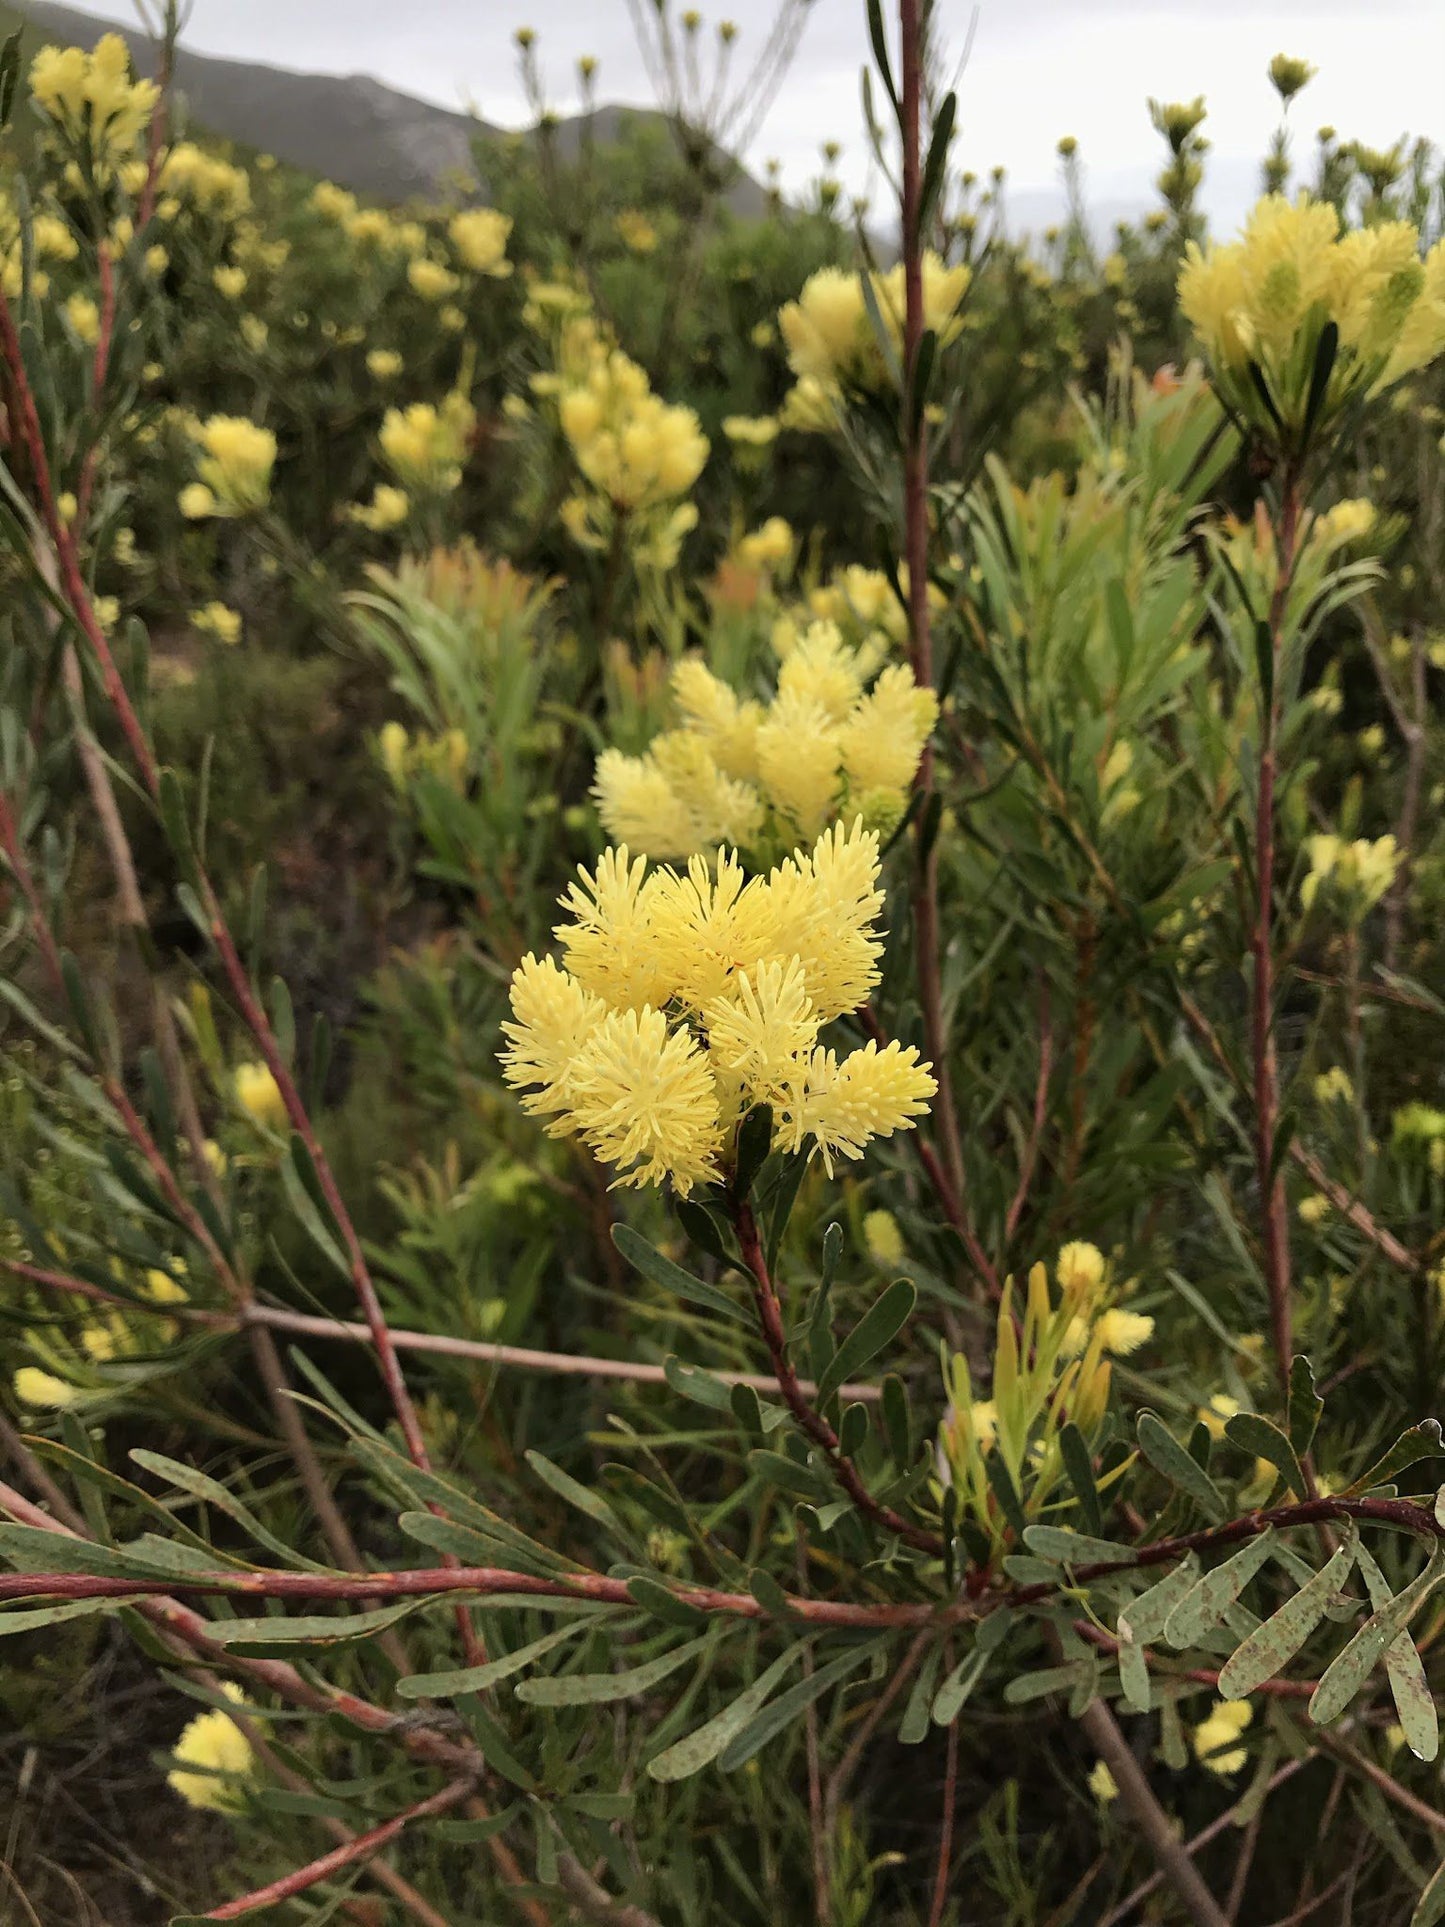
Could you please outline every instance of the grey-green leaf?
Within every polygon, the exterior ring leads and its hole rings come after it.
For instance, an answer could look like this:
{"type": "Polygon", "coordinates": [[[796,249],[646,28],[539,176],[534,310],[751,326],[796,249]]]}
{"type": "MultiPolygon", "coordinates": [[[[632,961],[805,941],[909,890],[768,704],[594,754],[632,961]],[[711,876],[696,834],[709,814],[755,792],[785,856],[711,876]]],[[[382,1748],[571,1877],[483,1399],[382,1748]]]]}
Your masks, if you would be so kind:
{"type": "Polygon", "coordinates": [[[804,1645],[800,1642],[789,1647],[738,1698],[702,1726],[664,1750],[647,1764],[650,1777],[664,1783],[675,1783],[690,1777],[720,1756],[764,1704],[773,1691],[800,1658],[804,1645]]]}
{"type": "Polygon", "coordinates": [[[398,1680],[395,1690],[401,1698],[451,1698],[467,1693],[488,1690],[541,1657],[560,1644],[577,1636],[589,1624],[585,1618],[558,1627],[511,1653],[481,1665],[453,1671],[409,1676],[398,1680]]]}
{"type": "Polygon", "coordinates": [[[1163,1634],[1177,1650],[1192,1646],[1224,1619],[1230,1610],[1239,1600],[1245,1587],[1273,1552],[1274,1532],[1270,1529],[1260,1534],[1229,1559],[1203,1576],[1169,1614],[1163,1634]]]}
{"type": "Polygon", "coordinates": [[[1330,1601],[1344,1583],[1354,1563],[1357,1535],[1351,1526],[1346,1539],[1316,1575],[1264,1623],[1255,1629],[1220,1670],[1219,1689],[1222,1698],[1245,1698],[1278,1673],[1301,1648],[1320,1621],[1330,1601]]]}
{"type": "Polygon", "coordinates": [[[516,1697],[531,1705],[551,1707],[610,1703],[635,1696],[658,1684],[700,1652],[713,1637],[709,1632],[640,1666],[622,1671],[597,1674],[552,1675],[523,1681],[515,1688],[516,1697]]]}
{"type": "Polygon", "coordinates": [[[1411,1746],[1423,1758],[1432,1759],[1438,1749],[1438,1723],[1419,1657],[1407,1629],[1411,1618],[1445,1576],[1445,1554],[1437,1546],[1423,1572],[1397,1595],[1392,1595],[1373,1557],[1361,1546],[1356,1557],[1371,1598],[1372,1614],[1326,1670],[1309,1704],[1310,1718],[1325,1726],[1341,1715],[1362,1688],[1374,1667],[1388,1650],[1392,1688],[1408,1739],[1412,1725],[1425,1750],[1411,1746]],[[1421,1686],[1425,1688],[1423,1712],[1417,1698],[1421,1686]]]}
{"type": "Polygon", "coordinates": [[[1137,1438],[1142,1455],[1168,1480],[1196,1502],[1210,1519],[1218,1523],[1227,1515],[1223,1497],[1208,1475],[1173,1436],[1156,1413],[1146,1410],[1140,1414],[1137,1425],[1137,1438]]]}

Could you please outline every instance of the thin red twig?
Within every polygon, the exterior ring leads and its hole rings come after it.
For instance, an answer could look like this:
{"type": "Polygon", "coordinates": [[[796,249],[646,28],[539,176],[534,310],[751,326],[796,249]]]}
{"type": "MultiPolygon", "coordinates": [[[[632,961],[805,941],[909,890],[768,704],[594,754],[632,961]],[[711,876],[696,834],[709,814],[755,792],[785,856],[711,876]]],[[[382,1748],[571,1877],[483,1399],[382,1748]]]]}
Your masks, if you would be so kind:
{"type": "Polygon", "coordinates": [[[272,1882],[208,1912],[203,1918],[216,1921],[234,1920],[268,1906],[272,1906],[301,1893],[353,1865],[367,1861],[415,1822],[436,1816],[463,1802],[473,1791],[471,1781],[463,1780],[451,1783],[388,1820],[272,1882]]]}

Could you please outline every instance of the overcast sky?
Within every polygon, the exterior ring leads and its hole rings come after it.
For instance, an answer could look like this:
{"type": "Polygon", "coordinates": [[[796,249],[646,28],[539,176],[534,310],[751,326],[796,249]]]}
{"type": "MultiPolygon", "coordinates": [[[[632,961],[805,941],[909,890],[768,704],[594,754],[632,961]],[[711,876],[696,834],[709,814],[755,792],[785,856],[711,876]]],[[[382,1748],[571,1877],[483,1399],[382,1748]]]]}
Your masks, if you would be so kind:
{"type": "MultiPolygon", "coordinates": [[[[973,51],[960,91],[960,164],[983,171],[1002,162],[1021,206],[1056,180],[1055,142],[1066,132],[1078,137],[1094,199],[1140,199],[1159,163],[1160,147],[1147,122],[1146,99],[1206,96],[1215,155],[1211,210],[1218,222],[1232,222],[1253,193],[1255,163],[1278,115],[1264,69],[1276,51],[1307,57],[1320,74],[1295,104],[1296,150],[1306,157],[1321,122],[1380,147],[1407,131],[1445,141],[1445,0],[1079,0],[979,0],[973,51]]],[[[522,24],[534,27],[553,102],[564,112],[576,104],[574,62],[583,53],[597,57],[599,98],[645,103],[651,96],[624,0],[306,0],[194,0],[185,39],[194,50],[320,72],[365,72],[447,106],[473,105],[489,120],[516,125],[527,117],[510,36],[522,24]]],[[[856,192],[868,175],[857,80],[866,49],[863,0],[811,0],[799,58],[747,158],[756,170],[775,155],[791,188],[820,172],[819,145],[833,137],[845,146],[838,172],[856,192]]],[[[741,28],[734,62],[741,73],[774,15],[773,0],[726,0],[703,10],[709,24],[728,16],[741,28]]],[[[938,0],[945,41],[962,51],[974,0],[938,0]]],[[[133,20],[127,0],[80,0],[98,13],[133,20]]]]}

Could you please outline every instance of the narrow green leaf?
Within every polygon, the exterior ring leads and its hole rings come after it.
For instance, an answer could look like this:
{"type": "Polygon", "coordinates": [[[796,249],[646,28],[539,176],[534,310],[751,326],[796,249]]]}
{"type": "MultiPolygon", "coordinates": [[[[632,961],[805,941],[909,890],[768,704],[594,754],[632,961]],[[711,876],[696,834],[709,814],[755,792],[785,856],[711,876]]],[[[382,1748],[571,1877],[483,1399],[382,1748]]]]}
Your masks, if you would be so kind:
{"type": "Polygon", "coordinates": [[[299,1645],[328,1647],[362,1639],[387,1628],[434,1601],[410,1599],[399,1604],[343,1615],[272,1616],[211,1621],[208,1636],[224,1646],[271,1647],[299,1645]]]}
{"type": "Polygon", "coordinates": [[[900,1743],[906,1745],[918,1744],[925,1738],[929,1729],[932,1702],[935,1696],[935,1687],[942,1657],[942,1646],[936,1643],[927,1651],[911,1688],[897,1736],[900,1743]]]}
{"type": "Polygon", "coordinates": [[[1078,1565],[1108,1564],[1129,1565],[1138,1557],[1135,1549],[1063,1528],[1035,1524],[1027,1527],[1023,1535],[1024,1543],[1038,1556],[1055,1564],[1078,1565]]]}
{"type": "MultiPolygon", "coordinates": [[[[1362,1546],[1356,1556],[1371,1597],[1372,1613],[1325,1671],[1311,1699],[1308,1714],[1317,1725],[1329,1725],[1347,1709],[1389,1647],[1402,1646],[1413,1656],[1414,1666],[1406,1659],[1401,1667],[1402,1681],[1419,1668],[1419,1659],[1407,1630],[1410,1620],[1445,1575],[1445,1553],[1437,1545],[1423,1572],[1397,1595],[1392,1595],[1374,1559],[1362,1546]]],[[[1426,1702],[1434,1713],[1426,1687],[1426,1702]]],[[[1433,1740],[1438,1747],[1438,1729],[1433,1740]]]]}
{"type": "Polygon", "coordinates": [[[664,1623],[694,1629],[707,1623],[706,1614],[687,1604],[685,1598],[659,1581],[647,1575],[635,1575],[627,1580],[627,1591],[635,1602],[653,1617],[664,1623]]]}
{"type": "Polygon", "coordinates": [[[1136,1433],[1141,1453],[1162,1475],[1192,1499],[1213,1522],[1221,1522],[1227,1514],[1224,1500],[1215,1484],[1169,1431],[1157,1414],[1146,1409],[1139,1416],[1136,1433]]]}
{"type": "Polygon", "coordinates": [[[719,1757],[745,1727],[800,1658],[804,1647],[801,1641],[788,1649],[727,1707],[702,1726],[664,1750],[648,1763],[648,1774],[661,1783],[677,1783],[693,1775],[719,1757]]]}
{"type": "Polygon", "coordinates": [[[761,1104],[752,1108],[743,1119],[738,1129],[736,1161],[732,1189],[738,1199],[747,1199],[771,1149],[773,1134],[773,1113],[770,1105],[761,1104]]]}
{"type": "Polygon", "coordinates": [[[727,1317],[742,1320],[746,1315],[743,1307],[714,1286],[704,1283],[666,1257],[630,1226],[620,1223],[613,1226],[612,1235],[614,1244],[623,1257],[652,1282],[677,1296],[727,1317]]]}
{"type": "Polygon", "coordinates": [[[765,1705],[730,1743],[718,1761],[719,1771],[730,1772],[745,1764],[778,1734],[793,1723],[805,1709],[872,1657],[879,1644],[876,1639],[839,1655],[765,1705]]]}
{"type": "Polygon", "coordinates": [[[111,1613],[119,1610],[119,1602],[102,1598],[88,1600],[61,1602],[43,1607],[0,1611],[0,1637],[28,1632],[70,1620],[102,1613],[111,1613]]]}
{"type": "Polygon", "coordinates": [[[841,1385],[851,1378],[897,1336],[912,1314],[918,1296],[912,1280],[900,1278],[889,1285],[839,1346],[818,1385],[816,1404],[825,1407],[841,1385]]]}
{"type": "Polygon", "coordinates": [[[1244,1412],[1230,1417],[1225,1424],[1225,1436],[1242,1451],[1273,1464],[1298,1497],[1302,1499],[1309,1497],[1307,1482],[1294,1447],[1283,1431],[1270,1420],[1257,1414],[1244,1412]]]}
{"type": "Polygon", "coordinates": [[[551,1631],[511,1653],[484,1664],[465,1669],[404,1677],[396,1682],[395,1691],[400,1698],[453,1698],[463,1693],[489,1690],[558,1646],[590,1628],[588,1618],[579,1618],[551,1631]]]}
{"type": "Polygon", "coordinates": [[[622,1671],[597,1674],[550,1675],[520,1682],[515,1689],[516,1697],[528,1704],[547,1707],[606,1704],[633,1697],[650,1689],[679,1669],[706,1647],[714,1635],[709,1632],[643,1665],[622,1671]]]}
{"type": "Polygon", "coordinates": [[[1445,1919],[1445,1863],[1441,1863],[1421,1893],[1410,1921],[1410,1927],[1438,1927],[1438,1923],[1445,1919]]]}
{"type": "Polygon", "coordinates": [[[1094,1476],[1092,1455],[1081,1429],[1070,1419],[1060,1430],[1059,1443],[1065,1469],[1090,1532],[1100,1536],[1103,1531],[1103,1513],[1094,1476]]]}
{"type": "Polygon", "coordinates": [[[1309,1359],[1301,1353],[1292,1360],[1288,1402],[1288,1430],[1290,1441],[1298,1457],[1303,1460],[1310,1450],[1323,1408],[1323,1401],[1317,1392],[1312,1367],[1309,1359]]]}
{"type": "Polygon", "coordinates": [[[1007,1466],[998,1451],[994,1450],[989,1453],[985,1461],[985,1469],[990,1485],[1011,1527],[1019,1538],[1023,1537],[1028,1525],[1019,1494],[1007,1466]]]}
{"type": "Polygon", "coordinates": [[[1326,1609],[1347,1578],[1354,1561],[1357,1536],[1351,1526],[1347,1538],[1318,1573],[1270,1618],[1252,1632],[1220,1671],[1219,1690],[1222,1698],[1243,1699],[1281,1671],[1301,1648],[1325,1614],[1326,1609]]]}
{"type": "Polygon", "coordinates": [[[1197,1643],[1225,1619],[1231,1608],[1237,1604],[1246,1586],[1275,1551],[1275,1533],[1270,1528],[1253,1539],[1229,1559],[1203,1575],[1170,1612],[1163,1628],[1163,1636],[1179,1651],[1197,1643]]]}
{"type": "Polygon", "coordinates": [[[613,1509],[602,1496],[573,1478],[539,1451],[530,1448],[525,1454],[529,1466],[546,1485],[565,1501],[626,1542],[626,1534],[613,1509]]]}
{"type": "Polygon", "coordinates": [[[1392,1481],[1396,1474],[1425,1459],[1445,1457],[1445,1444],[1438,1419],[1427,1419],[1412,1426],[1398,1437],[1385,1454],[1347,1488],[1344,1496],[1353,1495],[1392,1481]]]}
{"type": "Polygon", "coordinates": [[[953,1723],[986,1669],[992,1655],[990,1651],[976,1646],[975,1650],[955,1666],[942,1683],[934,1699],[931,1716],[934,1724],[946,1727],[953,1723]]]}

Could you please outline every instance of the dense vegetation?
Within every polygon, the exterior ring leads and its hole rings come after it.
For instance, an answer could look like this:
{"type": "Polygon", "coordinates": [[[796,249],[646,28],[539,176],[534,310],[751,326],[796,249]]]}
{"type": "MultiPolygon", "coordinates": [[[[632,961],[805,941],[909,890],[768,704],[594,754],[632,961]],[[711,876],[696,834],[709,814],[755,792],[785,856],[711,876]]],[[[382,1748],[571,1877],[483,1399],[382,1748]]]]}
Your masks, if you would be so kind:
{"type": "Polygon", "coordinates": [[[806,206],[732,215],[730,146],[784,76],[805,0],[787,0],[756,64],[693,15],[637,8],[665,114],[607,144],[560,143],[521,34],[537,130],[486,149],[448,204],[385,208],[182,129],[116,41],[0,62],[9,170],[0,186],[0,1459],[8,1887],[38,1920],[610,1921],[618,1924],[1442,1920],[1436,1707],[1445,1553],[1435,1402],[1445,1344],[1445,731],[1445,169],[1427,142],[1375,154],[1325,128],[1304,167],[1290,153],[1305,63],[1273,63],[1282,119],[1243,238],[1211,241],[1201,216],[1204,103],[1150,104],[1164,151],[1157,211],[1098,246],[1073,141],[1059,143],[1069,219],[1033,240],[1004,230],[1000,186],[958,171],[929,7],[870,8],[869,130],[898,206],[852,209],[826,173],[806,206]]]}

